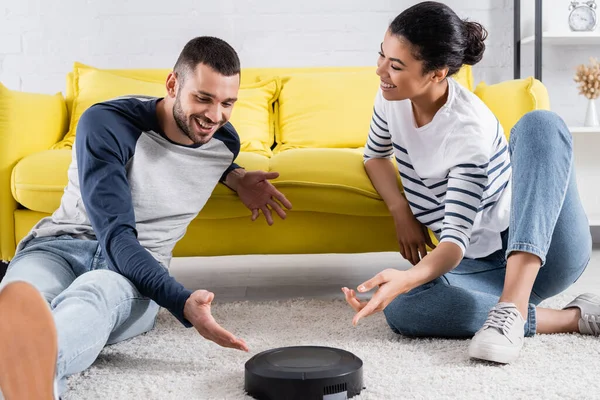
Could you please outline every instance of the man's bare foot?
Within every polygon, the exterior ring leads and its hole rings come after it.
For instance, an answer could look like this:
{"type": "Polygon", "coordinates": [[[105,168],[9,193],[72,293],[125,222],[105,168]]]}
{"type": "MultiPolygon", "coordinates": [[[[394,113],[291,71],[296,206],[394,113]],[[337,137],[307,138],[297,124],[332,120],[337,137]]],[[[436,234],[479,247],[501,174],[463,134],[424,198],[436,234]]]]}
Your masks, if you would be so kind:
{"type": "Polygon", "coordinates": [[[5,400],[47,400],[54,399],[54,387],[57,353],[57,336],[52,314],[45,299],[32,285],[24,282],[13,282],[4,287],[0,293],[0,387],[5,400]]]}

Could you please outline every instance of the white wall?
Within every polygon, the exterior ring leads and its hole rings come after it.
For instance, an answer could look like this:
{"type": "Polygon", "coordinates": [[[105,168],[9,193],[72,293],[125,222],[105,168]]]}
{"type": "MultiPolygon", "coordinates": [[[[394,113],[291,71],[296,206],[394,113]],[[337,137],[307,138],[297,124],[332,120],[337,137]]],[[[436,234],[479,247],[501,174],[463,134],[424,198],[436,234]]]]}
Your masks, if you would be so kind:
{"type": "MultiPolygon", "coordinates": [[[[66,73],[72,69],[73,62],[78,61],[102,68],[170,68],[186,41],[197,35],[214,35],[225,39],[237,49],[244,67],[265,66],[374,65],[380,41],[389,22],[405,8],[418,2],[407,0],[305,0],[300,2],[287,0],[133,0],[0,0],[0,81],[11,89],[47,93],[64,91],[66,73]]],[[[475,69],[475,80],[493,83],[513,78],[513,21],[512,0],[451,0],[445,2],[460,15],[482,23],[489,31],[488,49],[483,60],[475,69]]],[[[553,108],[572,124],[583,118],[584,111],[576,109],[585,102],[577,98],[575,86],[568,71],[576,59],[586,62],[590,54],[586,49],[570,49],[569,63],[559,62],[565,57],[548,55],[545,60],[544,80],[558,87],[552,92],[553,108]]],[[[531,46],[523,49],[523,53],[534,52],[531,46]]],[[[524,67],[528,65],[527,54],[524,54],[524,67]]],[[[524,4],[534,0],[522,0],[524,4]]]]}

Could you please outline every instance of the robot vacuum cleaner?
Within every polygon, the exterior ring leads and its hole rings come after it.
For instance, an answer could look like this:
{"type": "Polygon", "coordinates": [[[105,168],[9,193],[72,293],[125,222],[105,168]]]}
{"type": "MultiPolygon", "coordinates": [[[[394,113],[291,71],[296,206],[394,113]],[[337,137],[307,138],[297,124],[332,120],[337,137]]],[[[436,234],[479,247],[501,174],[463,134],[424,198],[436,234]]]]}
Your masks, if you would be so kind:
{"type": "Polygon", "coordinates": [[[336,348],[313,346],[299,346],[278,348],[262,352],[254,356],[245,363],[245,383],[244,387],[247,394],[258,400],[277,400],[281,399],[292,400],[344,400],[359,394],[363,388],[363,381],[362,360],[350,352],[336,348]]]}

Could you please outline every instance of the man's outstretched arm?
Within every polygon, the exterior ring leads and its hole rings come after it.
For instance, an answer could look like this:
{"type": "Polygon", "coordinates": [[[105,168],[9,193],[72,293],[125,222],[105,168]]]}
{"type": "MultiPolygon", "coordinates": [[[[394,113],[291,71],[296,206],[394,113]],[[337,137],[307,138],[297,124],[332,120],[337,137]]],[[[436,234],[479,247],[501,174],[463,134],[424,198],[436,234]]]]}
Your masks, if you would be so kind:
{"type": "Polygon", "coordinates": [[[143,295],[152,299],[161,306],[167,309],[187,327],[192,326],[185,318],[183,312],[186,301],[192,292],[186,289],[170,275],[138,241],[130,187],[127,178],[125,166],[133,155],[136,142],[141,132],[106,105],[95,105],[88,109],[82,116],[78,124],[75,144],[81,193],[83,202],[94,231],[110,267],[130,280],[143,295]]]}

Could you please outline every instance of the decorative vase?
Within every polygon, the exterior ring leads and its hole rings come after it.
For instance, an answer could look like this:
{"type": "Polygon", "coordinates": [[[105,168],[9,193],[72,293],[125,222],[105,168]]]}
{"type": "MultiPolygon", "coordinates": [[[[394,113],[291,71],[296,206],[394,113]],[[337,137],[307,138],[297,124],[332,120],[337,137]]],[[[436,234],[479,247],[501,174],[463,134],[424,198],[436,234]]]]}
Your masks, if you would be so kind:
{"type": "Polygon", "coordinates": [[[584,126],[589,127],[596,127],[600,126],[600,123],[596,109],[595,99],[589,99],[588,104],[584,126]]]}

